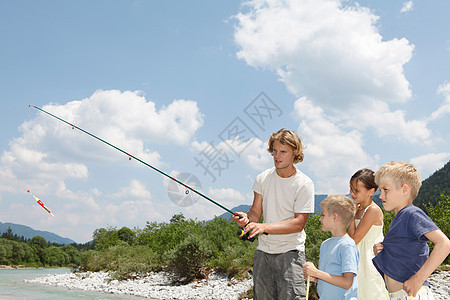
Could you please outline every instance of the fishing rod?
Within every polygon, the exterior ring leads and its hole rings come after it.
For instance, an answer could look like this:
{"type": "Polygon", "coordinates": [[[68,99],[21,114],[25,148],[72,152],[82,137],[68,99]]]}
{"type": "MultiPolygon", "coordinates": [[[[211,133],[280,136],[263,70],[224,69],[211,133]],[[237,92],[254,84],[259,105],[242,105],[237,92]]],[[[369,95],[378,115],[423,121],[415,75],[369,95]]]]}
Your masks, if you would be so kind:
{"type": "MultiPolygon", "coordinates": [[[[234,216],[238,216],[236,217],[241,218],[243,217],[235,212],[233,212],[229,209],[200,192],[184,183],[153,166],[133,155],[108,142],[85,130],[41,108],[33,105],[29,105],[29,107],[32,107],[72,127],[72,129],[77,129],[86,134],[98,140],[119,151],[123,153],[128,156],[129,160],[133,159],[141,163],[176,182],[181,185],[185,187],[187,192],[190,190],[195,193],[228,212],[234,216]]],[[[237,233],[241,240],[245,240],[254,241],[255,237],[248,239],[249,233],[244,234],[244,229],[240,228],[237,233]]]]}

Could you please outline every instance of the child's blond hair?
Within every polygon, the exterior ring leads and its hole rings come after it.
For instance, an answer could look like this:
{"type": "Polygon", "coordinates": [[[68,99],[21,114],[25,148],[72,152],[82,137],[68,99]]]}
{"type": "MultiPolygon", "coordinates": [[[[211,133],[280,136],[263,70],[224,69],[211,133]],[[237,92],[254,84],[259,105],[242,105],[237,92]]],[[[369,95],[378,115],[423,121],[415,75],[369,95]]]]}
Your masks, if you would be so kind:
{"type": "Polygon", "coordinates": [[[391,182],[398,188],[402,187],[405,184],[409,186],[412,201],[417,195],[422,184],[420,175],[416,168],[411,164],[406,162],[400,161],[392,161],[384,164],[375,174],[375,181],[379,186],[382,181],[387,181],[391,182]]]}
{"type": "Polygon", "coordinates": [[[322,210],[326,210],[330,214],[336,213],[339,217],[342,223],[348,227],[350,223],[354,217],[356,212],[356,208],[352,200],[348,197],[344,195],[330,195],[323,200],[320,204],[322,210]]]}

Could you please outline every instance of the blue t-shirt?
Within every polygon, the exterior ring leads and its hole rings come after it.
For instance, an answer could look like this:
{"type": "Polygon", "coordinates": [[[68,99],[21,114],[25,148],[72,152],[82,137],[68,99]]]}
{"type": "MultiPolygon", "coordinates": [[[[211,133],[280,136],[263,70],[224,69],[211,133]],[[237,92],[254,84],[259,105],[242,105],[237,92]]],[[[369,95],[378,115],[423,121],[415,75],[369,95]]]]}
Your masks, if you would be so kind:
{"type": "MultiPolygon", "coordinates": [[[[420,269],[428,258],[429,252],[429,248],[427,244],[428,239],[423,235],[429,232],[439,229],[429,217],[419,208],[411,204],[399,211],[393,219],[388,232],[385,237],[383,243],[383,249],[377,256],[373,258],[373,263],[382,276],[385,274],[391,278],[402,283],[406,281],[420,269]]],[[[426,280],[423,285],[430,285],[426,280]]]]}
{"type": "Polygon", "coordinates": [[[322,300],[333,299],[331,300],[342,299],[357,299],[358,280],[356,276],[357,274],[359,259],[359,253],[357,248],[353,239],[348,236],[344,236],[342,237],[332,237],[323,242],[320,248],[319,269],[332,275],[342,276],[343,273],[353,273],[355,274],[351,288],[347,289],[342,288],[319,279],[317,286],[319,297],[322,300]]]}

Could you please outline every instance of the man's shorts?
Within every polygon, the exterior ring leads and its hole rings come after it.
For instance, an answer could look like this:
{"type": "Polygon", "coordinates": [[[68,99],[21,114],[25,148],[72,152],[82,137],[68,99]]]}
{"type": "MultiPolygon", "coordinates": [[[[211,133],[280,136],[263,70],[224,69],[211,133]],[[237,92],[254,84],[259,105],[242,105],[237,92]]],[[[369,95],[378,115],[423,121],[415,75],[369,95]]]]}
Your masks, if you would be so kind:
{"type": "Polygon", "coordinates": [[[434,297],[432,293],[430,288],[427,286],[422,286],[418,292],[415,297],[411,296],[408,296],[407,294],[403,289],[393,293],[389,293],[390,299],[393,300],[434,300],[434,297]]]}
{"type": "Polygon", "coordinates": [[[306,293],[306,286],[302,266],[305,262],[305,252],[294,250],[278,254],[270,254],[257,250],[254,257],[253,275],[254,287],[254,300],[294,300],[305,299],[306,293]]]}

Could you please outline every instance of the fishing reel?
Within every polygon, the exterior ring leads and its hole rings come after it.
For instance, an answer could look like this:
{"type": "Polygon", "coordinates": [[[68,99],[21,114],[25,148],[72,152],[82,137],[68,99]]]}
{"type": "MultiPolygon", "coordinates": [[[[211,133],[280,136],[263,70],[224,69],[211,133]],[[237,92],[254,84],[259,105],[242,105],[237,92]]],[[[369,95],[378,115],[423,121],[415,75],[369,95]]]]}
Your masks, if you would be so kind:
{"type": "Polygon", "coordinates": [[[240,240],[245,241],[253,242],[256,238],[256,236],[251,238],[249,238],[249,236],[250,232],[248,232],[244,234],[244,229],[241,227],[239,227],[238,231],[237,229],[237,234],[240,240]]]}

